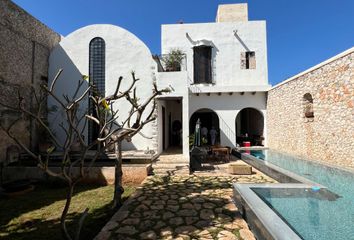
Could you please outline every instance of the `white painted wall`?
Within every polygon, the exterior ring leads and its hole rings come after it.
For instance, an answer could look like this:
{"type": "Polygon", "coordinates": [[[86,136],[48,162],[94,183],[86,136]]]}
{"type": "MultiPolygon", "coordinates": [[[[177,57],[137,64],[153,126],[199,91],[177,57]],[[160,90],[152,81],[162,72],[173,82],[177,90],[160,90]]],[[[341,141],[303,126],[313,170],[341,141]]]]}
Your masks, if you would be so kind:
{"type": "MultiPolygon", "coordinates": [[[[270,87],[268,83],[267,60],[266,31],[266,25],[265,21],[250,21],[246,22],[201,23],[193,24],[182,24],[162,25],[162,53],[166,54],[172,49],[180,49],[186,54],[187,62],[187,72],[176,72],[158,73],[157,77],[159,86],[164,86],[171,85],[176,91],[170,96],[183,96],[183,152],[186,157],[188,156],[189,142],[189,120],[192,114],[199,109],[204,108],[208,108],[214,110],[219,117],[221,134],[220,135],[221,144],[233,147],[236,145],[236,134],[235,123],[237,114],[244,108],[251,107],[261,111],[266,121],[266,92],[270,87]],[[193,81],[193,47],[199,44],[207,44],[213,46],[212,58],[213,76],[213,84],[198,84],[190,85],[193,81]],[[241,53],[246,51],[255,51],[256,57],[256,69],[241,69],[241,53]],[[216,93],[222,92],[221,97],[216,93]],[[233,33],[237,29],[237,36],[233,33]],[[254,96],[250,92],[257,92],[254,96]],[[233,95],[229,95],[228,92],[233,92],[233,95]],[[240,96],[240,92],[246,92],[240,96]],[[211,93],[209,97],[206,93],[211,93]],[[182,75],[186,75],[185,79],[182,75]],[[195,93],[199,93],[198,97],[195,93]]],[[[268,141],[265,135],[265,144],[268,141]]],[[[264,129],[264,134],[266,134],[266,129],[264,129]]],[[[266,122],[264,124],[266,128],[266,122]]]]}
{"type": "MultiPolygon", "coordinates": [[[[220,130],[220,137],[221,145],[224,145],[232,147],[236,147],[236,132],[235,123],[237,114],[243,109],[249,107],[254,108],[260,111],[266,120],[266,93],[256,93],[254,96],[250,93],[245,93],[243,96],[238,93],[234,93],[233,95],[223,94],[220,96],[216,94],[211,94],[209,97],[205,94],[201,94],[197,96],[193,94],[190,98],[189,119],[193,113],[200,109],[205,108],[211,109],[217,114],[219,118],[220,130]]],[[[267,141],[266,130],[266,121],[264,124],[264,129],[265,145],[267,141]]]]}
{"type": "Polygon", "coordinates": [[[249,21],[247,22],[234,22],[212,23],[182,24],[162,25],[162,53],[167,53],[172,49],[181,49],[187,56],[187,65],[188,77],[193,81],[193,49],[194,43],[189,40],[186,36],[186,32],[194,42],[209,42],[213,47],[213,57],[212,61],[213,67],[213,81],[217,87],[222,86],[226,88],[229,86],[268,86],[267,57],[266,34],[266,21],[249,21]],[[256,69],[241,69],[240,64],[240,56],[241,52],[245,52],[247,47],[251,51],[255,51],[256,57],[256,69]],[[237,29],[237,38],[233,33],[237,29]]]}
{"type": "MultiPolygon", "coordinates": [[[[161,97],[166,99],[171,98],[181,98],[182,110],[182,125],[183,131],[182,141],[183,155],[185,159],[189,159],[189,89],[188,74],[185,70],[180,72],[160,72],[156,73],[157,82],[157,86],[160,88],[172,87],[173,91],[161,97]]],[[[161,124],[159,124],[159,132],[162,132],[161,124]]],[[[159,115],[158,121],[162,121],[159,115]]],[[[162,144],[162,138],[159,143],[162,144]]],[[[162,150],[162,146],[160,146],[160,150],[162,150]]]]}
{"type": "MultiPolygon", "coordinates": [[[[89,44],[92,39],[96,37],[100,37],[104,39],[106,44],[106,95],[112,94],[115,89],[117,81],[120,75],[124,77],[121,88],[122,90],[127,89],[131,82],[131,71],[135,71],[136,75],[140,80],[137,84],[137,93],[142,102],[152,93],[153,72],[156,65],[151,56],[151,52],[143,42],[130,32],[117,26],[104,24],[92,25],[80,29],[70,34],[61,41],[59,45],[55,47],[50,56],[49,63],[49,79],[52,80],[59,68],[63,68],[64,71],[57,83],[56,89],[56,93],[60,96],[64,93],[72,94],[77,83],[81,76],[89,74],[89,44]]],[[[144,149],[148,148],[153,149],[153,141],[150,139],[145,139],[140,135],[136,135],[133,139],[132,143],[124,143],[123,149],[144,149]]],[[[57,112],[49,116],[49,120],[56,132],[58,138],[63,142],[64,136],[57,125],[63,118],[62,113],[57,112]]],[[[128,104],[124,100],[115,104],[115,109],[119,109],[121,118],[117,121],[122,121],[128,113],[128,104]]],[[[151,126],[146,126],[142,131],[144,135],[149,136],[153,135],[151,126]]],[[[51,97],[48,101],[49,106],[56,104],[51,97]]],[[[82,109],[87,109],[88,100],[82,104],[82,109]]],[[[87,130],[85,134],[87,138],[87,130]]]]}
{"type": "MultiPolygon", "coordinates": [[[[65,69],[55,89],[60,97],[64,93],[72,94],[75,86],[82,75],[88,75],[89,69],[89,42],[96,37],[102,37],[106,43],[106,95],[113,93],[119,76],[125,77],[121,88],[126,89],[131,81],[131,70],[135,71],[137,77],[141,79],[137,85],[137,92],[142,100],[151,94],[152,85],[155,73],[158,87],[163,88],[172,86],[174,91],[163,96],[158,102],[158,115],[157,124],[158,130],[157,149],[160,153],[162,149],[162,124],[161,107],[166,106],[166,123],[168,123],[168,113],[173,110],[173,106],[169,106],[168,98],[180,98],[182,107],[183,143],[183,156],[189,159],[189,120],[191,115],[200,108],[208,108],[214,110],[219,116],[221,135],[221,144],[235,147],[235,120],[239,111],[247,107],[252,107],[261,111],[266,122],[266,95],[265,91],[269,88],[267,74],[266,27],[264,21],[254,21],[250,22],[216,23],[162,25],[162,53],[168,53],[169,49],[178,48],[185,52],[187,56],[187,71],[156,73],[156,64],[153,60],[149,49],[136,36],[124,29],[111,25],[93,25],[82,28],[65,37],[53,51],[50,57],[49,80],[53,79],[59,67],[65,69]],[[208,87],[199,85],[196,90],[200,93],[198,97],[189,86],[193,78],[193,43],[186,36],[187,32],[193,41],[208,40],[213,46],[213,75],[215,85],[208,87]],[[257,69],[240,69],[240,54],[246,50],[244,45],[251,51],[256,51],[257,69]],[[234,92],[232,96],[224,93],[220,96],[214,92],[234,92]],[[246,91],[259,91],[254,95],[246,91]],[[238,31],[238,39],[234,34],[234,30],[238,31]],[[238,91],[245,91],[245,95],[240,95],[238,91]],[[211,92],[210,97],[202,92],[211,92]]],[[[153,140],[138,135],[133,138],[132,144],[126,143],[123,149],[154,149],[153,140]]],[[[49,116],[49,120],[55,129],[60,140],[64,140],[60,130],[57,126],[63,119],[62,113],[57,112],[49,116]]],[[[128,111],[126,102],[119,102],[114,106],[119,109],[123,120],[128,111]]],[[[152,136],[152,127],[146,126],[143,131],[144,135],[152,136]]],[[[49,107],[56,103],[50,98],[48,102],[49,107]]],[[[87,101],[81,107],[87,109],[87,101]]],[[[168,133],[168,126],[165,132],[168,133]]]]}
{"type": "Polygon", "coordinates": [[[188,74],[185,70],[180,72],[157,72],[156,75],[156,81],[157,85],[160,89],[173,87],[173,89],[174,90],[167,94],[170,97],[183,97],[188,95],[188,89],[189,85],[188,80],[188,74]]]}

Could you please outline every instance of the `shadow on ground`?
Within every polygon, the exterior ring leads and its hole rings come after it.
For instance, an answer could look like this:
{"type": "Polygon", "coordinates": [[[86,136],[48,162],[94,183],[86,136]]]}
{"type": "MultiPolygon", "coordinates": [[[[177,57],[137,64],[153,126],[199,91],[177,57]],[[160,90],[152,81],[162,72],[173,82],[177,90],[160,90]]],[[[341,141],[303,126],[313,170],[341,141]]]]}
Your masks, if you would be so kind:
{"type": "Polygon", "coordinates": [[[269,181],[261,176],[258,180],[251,176],[226,177],[214,176],[167,176],[163,177],[150,177],[138,192],[134,198],[129,200],[128,204],[124,207],[113,218],[109,225],[108,230],[114,239],[183,239],[213,239],[217,238],[234,239],[240,239],[240,235],[249,234],[253,238],[252,233],[250,232],[246,223],[242,218],[237,209],[231,200],[232,192],[232,182],[240,181],[247,182],[264,182],[269,181]]]}
{"type": "MultiPolygon", "coordinates": [[[[35,191],[17,197],[4,199],[0,199],[0,239],[62,239],[61,235],[59,218],[63,207],[66,194],[66,189],[65,185],[56,183],[48,183],[36,185],[35,191]]],[[[111,217],[114,213],[111,208],[111,199],[113,195],[113,186],[108,186],[104,187],[95,185],[78,185],[75,189],[75,193],[73,199],[79,198],[72,203],[70,214],[68,216],[68,229],[75,229],[82,212],[87,206],[91,209],[83,226],[81,239],[92,239],[100,230],[111,217]],[[97,196],[99,192],[102,196],[97,196]]]]}

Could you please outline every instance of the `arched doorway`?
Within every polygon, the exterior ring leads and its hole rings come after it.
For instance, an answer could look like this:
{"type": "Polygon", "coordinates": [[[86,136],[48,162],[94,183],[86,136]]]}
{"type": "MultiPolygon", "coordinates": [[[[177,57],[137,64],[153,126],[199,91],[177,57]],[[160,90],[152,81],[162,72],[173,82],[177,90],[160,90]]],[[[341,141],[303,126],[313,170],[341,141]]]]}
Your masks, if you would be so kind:
{"type": "Polygon", "coordinates": [[[205,109],[200,109],[194,112],[190,118],[190,123],[189,127],[190,131],[190,135],[194,133],[196,124],[198,119],[200,119],[201,127],[201,129],[206,128],[208,133],[207,133],[206,137],[207,143],[203,143],[208,145],[212,144],[212,140],[211,138],[210,131],[213,127],[217,132],[216,136],[215,143],[216,144],[220,143],[220,137],[219,118],[218,116],[213,110],[204,108],[205,109]]]}
{"type": "Polygon", "coordinates": [[[238,114],[235,121],[236,127],[236,142],[242,146],[243,141],[250,141],[252,146],[263,146],[264,134],[264,117],[262,113],[258,110],[253,108],[243,108],[238,114]]]}

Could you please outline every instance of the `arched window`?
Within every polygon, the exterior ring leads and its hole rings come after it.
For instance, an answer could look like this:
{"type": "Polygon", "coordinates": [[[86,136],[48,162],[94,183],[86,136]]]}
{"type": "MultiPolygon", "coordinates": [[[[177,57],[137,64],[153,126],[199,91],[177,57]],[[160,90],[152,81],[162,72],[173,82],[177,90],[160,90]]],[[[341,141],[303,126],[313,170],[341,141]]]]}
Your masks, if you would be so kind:
{"type": "Polygon", "coordinates": [[[105,42],[102,38],[98,37],[95,38],[90,41],[89,52],[89,71],[90,83],[95,84],[97,92],[103,96],[105,95],[105,42]]]}
{"type": "Polygon", "coordinates": [[[305,118],[314,118],[313,103],[313,99],[311,94],[309,93],[305,93],[303,97],[303,104],[304,114],[305,118]]]}
{"type": "MultiPolygon", "coordinates": [[[[101,37],[97,37],[92,39],[89,45],[89,80],[92,85],[96,86],[90,94],[98,94],[105,97],[105,42],[101,37]]],[[[90,120],[89,123],[88,141],[91,143],[97,138],[98,134],[98,126],[90,120]]],[[[89,110],[91,114],[95,114],[93,107],[92,101],[89,101],[89,110]]]]}

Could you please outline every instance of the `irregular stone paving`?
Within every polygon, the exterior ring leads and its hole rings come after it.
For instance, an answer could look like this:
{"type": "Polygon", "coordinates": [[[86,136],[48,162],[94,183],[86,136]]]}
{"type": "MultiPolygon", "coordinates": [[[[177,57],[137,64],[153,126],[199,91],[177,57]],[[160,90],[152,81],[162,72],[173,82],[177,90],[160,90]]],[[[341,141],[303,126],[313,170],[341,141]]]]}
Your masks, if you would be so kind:
{"type": "Polygon", "coordinates": [[[148,177],[143,184],[138,190],[111,219],[96,238],[100,240],[105,239],[181,239],[217,239],[224,240],[241,239],[250,240],[254,238],[246,223],[231,200],[232,194],[232,182],[253,183],[271,183],[275,181],[265,175],[259,174],[254,175],[240,176],[159,176],[148,177]]]}

